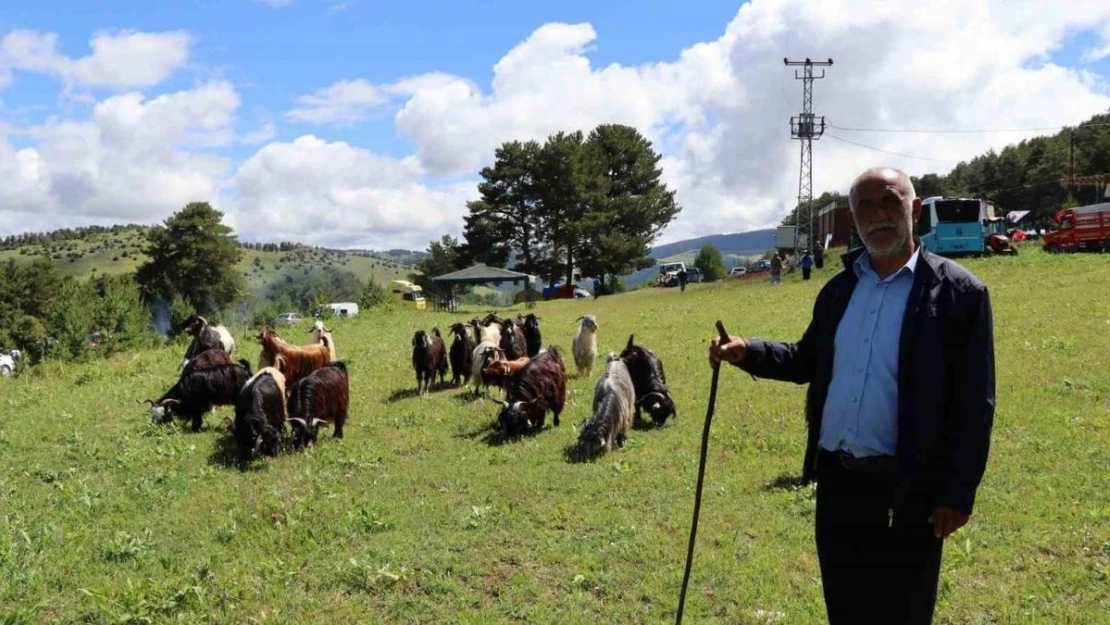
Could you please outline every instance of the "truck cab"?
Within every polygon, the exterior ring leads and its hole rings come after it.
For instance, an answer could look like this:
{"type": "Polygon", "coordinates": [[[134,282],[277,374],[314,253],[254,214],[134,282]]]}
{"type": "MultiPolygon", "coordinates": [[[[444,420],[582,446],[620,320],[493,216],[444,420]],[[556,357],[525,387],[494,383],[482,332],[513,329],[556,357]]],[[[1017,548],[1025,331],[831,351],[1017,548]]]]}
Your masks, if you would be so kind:
{"type": "Polygon", "coordinates": [[[660,286],[672,286],[677,285],[677,274],[681,271],[687,271],[684,262],[671,262],[669,263],[664,263],[660,265],[660,273],[659,282],[660,286]]]}

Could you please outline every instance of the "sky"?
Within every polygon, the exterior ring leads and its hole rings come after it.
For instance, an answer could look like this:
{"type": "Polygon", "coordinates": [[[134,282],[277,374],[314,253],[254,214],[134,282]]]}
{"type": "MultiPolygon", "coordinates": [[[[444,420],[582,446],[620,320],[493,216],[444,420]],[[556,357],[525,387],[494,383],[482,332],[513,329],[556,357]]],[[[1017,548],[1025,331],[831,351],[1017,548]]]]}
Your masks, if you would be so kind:
{"type": "Polygon", "coordinates": [[[208,201],[245,241],[294,241],[332,247],[422,249],[443,234],[461,235],[467,200],[477,199],[478,173],[505,140],[542,140],[559,130],[588,130],[601,123],[633,124],[663,156],[663,179],[683,209],[656,242],[775,226],[797,201],[799,145],[789,137],[789,118],[800,111],[802,86],[782,59],[834,59],[814,88],[814,108],[831,126],[813,148],[814,192],[846,191],[856,173],[875,165],[897,166],[912,174],[945,173],[961,160],[1110,111],[1110,3],[1061,0],[1049,6],[1038,0],[785,0],[606,3],[575,0],[548,4],[502,0],[385,3],[359,0],[38,1],[0,10],[0,235],[93,224],[158,223],[191,201],[208,201]]]}

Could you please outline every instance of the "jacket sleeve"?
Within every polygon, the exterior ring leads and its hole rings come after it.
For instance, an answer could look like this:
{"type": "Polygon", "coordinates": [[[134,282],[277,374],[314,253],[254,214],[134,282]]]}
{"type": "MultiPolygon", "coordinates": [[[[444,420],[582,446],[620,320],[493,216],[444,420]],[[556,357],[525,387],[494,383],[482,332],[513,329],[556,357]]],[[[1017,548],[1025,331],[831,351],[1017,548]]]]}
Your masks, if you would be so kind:
{"type": "Polygon", "coordinates": [[[818,295],[810,322],[801,339],[795,343],[775,342],[756,337],[746,339],[747,347],[744,359],[734,365],[754,376],[763,378],[804,384],[812,382],[816,374],[817,350],[819,339],[821,312],[824,299],[823,293],[818,295]]]}
{"type": "Polygon", "coordinates": [[[948,439],[951,443],[951,464],[941,504],[970,515],[973,509],[976,492],[984,473],[988,456],[996,402],[995,393],[995,366],[992,309],[989,292],[984,285],[967,293],[969,298],[966,349],[963,353],[962,373],[952,406],[954,410],[949,416],[950,428],[948,439]]]}

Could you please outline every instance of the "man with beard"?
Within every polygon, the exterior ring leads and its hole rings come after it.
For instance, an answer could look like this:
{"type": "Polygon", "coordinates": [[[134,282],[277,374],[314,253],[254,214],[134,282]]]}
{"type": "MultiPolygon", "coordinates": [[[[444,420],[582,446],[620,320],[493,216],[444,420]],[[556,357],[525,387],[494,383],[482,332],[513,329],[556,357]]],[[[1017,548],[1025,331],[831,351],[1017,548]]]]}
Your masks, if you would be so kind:
{"type": "Polygon", "coordinates": [[[723,345],[714,338],[709,348],[710,363],[728,362],[755,376],[807,385],[808,440],[802,478],[817,481],[815,539],[829,624],[868,622],[926,624],[932,622],[944,539],[968,522],[987,460],[995,405],[993,325],[989,290],[977,277],[951,260],[929,253],[911,232],[922,206],[906,173],[890,168],[875,168],[860,174],[849,191],[850,211],[865,246],[844,256],[845,269],[827,282],[818,295],[810,324],[797,344],[733,337],[723,345]]]}

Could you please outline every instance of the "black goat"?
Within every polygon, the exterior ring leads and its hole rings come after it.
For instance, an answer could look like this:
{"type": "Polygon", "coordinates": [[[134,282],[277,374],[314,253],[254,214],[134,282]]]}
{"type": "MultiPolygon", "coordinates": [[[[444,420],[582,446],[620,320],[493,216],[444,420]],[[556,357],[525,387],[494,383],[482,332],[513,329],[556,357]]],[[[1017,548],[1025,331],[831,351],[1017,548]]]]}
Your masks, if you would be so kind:
{"type": "Polygon", "coordinates": [[[503,351],[507,360],[515,360],[519,358],[529,356],[527,346],[525,335],[521,325],[512,318],[503,322],[502,328],[502,332],[499,346],[503,351]]]}
{"type": "Polygon", "coordinates": [[[263,455],[273,456],[277,455],[285,430],[286,409],[285,378],[277,368],[267,367],[260,370],[245,384],[236,401],[233,435],[243,456],[248,457],[259,450],[263,455]]]}
{"type": "Polygon", "coordinates": [[[653,421],[660,426],[664,425],[669,415],[678,418],[675,403],[667,387],[662,361],[649,349],[634,344],[634,336],[630,335],[626,348],[621,352],[620,357],[626,364],[632,379],[636,394],[636,420],[641,418],[641,408],[646,407],[653,421]]]}
{"type": "Polygon", "coordinates": [[[473,350],[476,345],[473,341],[466,324],[456,323],[449,327],[455,338],[450,348],[449,357],[452,374],[452,385],[465,384],[470,379],[473,361],[473,350]]]}
{"type": "Polygon", "coordinates": [[[235,404],[242,388],[251,376],[250,365],[246,360],[240,360],[238,364],[219,365],[210,368],[184,372],[173,386],[157,400],[146,400],[151,406],[151,418],[154,423],[167,423],[176,415],[191,422],[193,431],[199,431],[203,422],[203,415],[215,406],[235,404]]]}
{"type": "Polygon", "coordinates": [[[416,331],[412,340],[413,349],[412,356],[412,362],[418,382],[418,394],[428,394],[437,374],[442,385],[448,368],[447,356],[443,341],[438,328],[433,328],[433,335],[429,335],[423,330],[416,331]]]}
{"type": "Polygon", "coordinates": [[[534,357],[539,353],[542,343],[542,338],[539,323],[540,318],[533,313],[530,313],[523,317],[523,323],[522,327],[527,348],[527,354],[529,358],[534,357]]]}
{"type": "Polygon", "coordinates": [[[228,354],[222,348],[216,347],[206,349],[188,361],[183,370],[182,375],[219,366],[234,364],[228,354]]]}
{"type": "Polygon", "coordinates": [[[547,411],[551,410],[554,416],[553,423],[556,428],[560,423],[559,416],[565,405],[566,397],[567,374],[565,365],[557,347],[552,346],[532,359],[512,376],[506,400],[500,402],[503,406],[498,416],[498,424],[505,433],[516,434],[528,429],[542,429],[547,411]]]}
{"type": "Polygon", "coordinates": [[[343,361],[335,361],[315,371],[308,376],[297,381],[291,390],[288,405],[289,422],[293,435],[294,447],[317,442],[318,425],[329,423],[333,425],[333,438],[343,439],[343,428],[348,416],[349,398],[349,380],[346,365],[343,361]]]}

